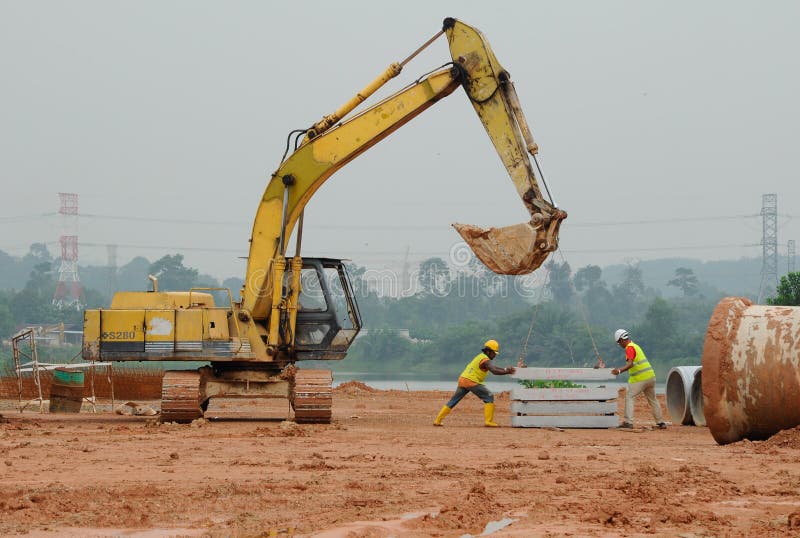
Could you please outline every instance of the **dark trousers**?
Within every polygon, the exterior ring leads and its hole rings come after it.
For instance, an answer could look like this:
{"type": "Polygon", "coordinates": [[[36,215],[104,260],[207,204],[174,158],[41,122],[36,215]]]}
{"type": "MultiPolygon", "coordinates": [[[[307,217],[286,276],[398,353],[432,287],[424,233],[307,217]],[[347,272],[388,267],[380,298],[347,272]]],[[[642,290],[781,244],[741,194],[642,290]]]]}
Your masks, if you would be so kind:
{"type": "Polygon", "coordinates": [[[469,392],[471,392],[481,399],[485,403],[493,403],[494,399],[493,395],[489,389],[483,384],[478,384],[474,386],[467,388],[459,386],[449,401],[446,405],[451,408],[455,407],[469,392]]]}

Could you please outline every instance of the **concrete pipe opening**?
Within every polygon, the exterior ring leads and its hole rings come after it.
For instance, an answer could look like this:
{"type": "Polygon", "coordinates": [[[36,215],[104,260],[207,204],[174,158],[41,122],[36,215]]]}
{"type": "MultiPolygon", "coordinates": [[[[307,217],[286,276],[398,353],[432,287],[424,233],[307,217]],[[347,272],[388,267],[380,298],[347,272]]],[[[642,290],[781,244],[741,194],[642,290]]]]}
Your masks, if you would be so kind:
{"type": "Polygon", "coordinates": [[[754,305],[746,298],[728,297],[721,300],[712,314],[705,337],[702,361],[702,387],[704,414],[708,426],[715,440],[722,445],[743,439],[763,440],[782,430],[800,425],[800,311],[800,307],[754,305]]]}
{"type": "Polygon", "coordinates": [[[674,367],[668,372],[665,390],[666,402],[667,409],[673,423],[675,424],[690,425],[694,423],[692,417],[689,400],[691,391],[692,382],[694,378],[695,371],[699,369],[699,366],[681,366],[674,367]]]}
{"type": "Polygon", "coordinates": [[[706,421],[704,411],[702,388],[702,366],[695,371],[690,393],[689,398],[689,405],[693,421],[696,426],[706,426],[706,421]]]}

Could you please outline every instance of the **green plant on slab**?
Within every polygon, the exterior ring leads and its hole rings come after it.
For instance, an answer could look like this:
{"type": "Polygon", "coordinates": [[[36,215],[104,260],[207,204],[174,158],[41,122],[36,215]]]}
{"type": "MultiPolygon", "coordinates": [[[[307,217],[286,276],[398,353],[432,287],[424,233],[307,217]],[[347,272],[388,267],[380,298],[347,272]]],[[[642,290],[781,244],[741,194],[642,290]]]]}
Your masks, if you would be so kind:
{"type": "Polygon", "coordinates": [[[577,384],[567,380],[519,380],[519,383],[526,388],[586,388],[586,385],[577,384]]]}

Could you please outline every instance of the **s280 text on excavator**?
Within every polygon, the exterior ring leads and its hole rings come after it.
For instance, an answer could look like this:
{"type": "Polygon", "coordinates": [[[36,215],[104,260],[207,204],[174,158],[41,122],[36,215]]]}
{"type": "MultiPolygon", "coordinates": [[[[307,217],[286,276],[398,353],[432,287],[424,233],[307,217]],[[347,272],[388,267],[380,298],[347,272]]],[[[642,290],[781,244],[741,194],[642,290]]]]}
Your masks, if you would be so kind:
{"type": "Polygon", "coordinates": [[[453,225],[480,260],[495,273],[510,275],[527,274],[539,267],[558,245],[559,226],[567,214],[542,196],[539,179],[547,190],[537,156],[538,148],[532,136],[508,72],[500,65],[484,36],[476,29],[453,18],[446,18],[442,30],[401,63],[392,63],[384,72],[340,108],[308,128],[291,133],[280,167],[273,173],[258,206],[252,230],[245,282],[238,302],[227,289],[197,288],[181,292],[159,291],[156,279],[150,292],[115,292],[110,308],[85,310],[82,356],[87,360],[120,361],[202,361],[211,363],[196,370],[166,371],[162,383],[161,421],[187,422],[203,416],[211,397],[289,398],[296,423],[330,423],[332,415],[332,374],[329,370],[299,369],[294,365],[301,360],[342,360],[363,324],[345,266],[340,259],[301,257],[303,210],[313,195],[332,174],[461,86],[482,122],[531,217],[529,222],[485,230],[469,224],[453,225]],[[393,77],[415,56],[442,34],[447,35],[452,61],[350,118],[344,117],[393,77]],[[213,292],[227,292],[228,305],[216,306],[213,292]],[[296,239],[294,256],[286,256],[292,233],[296,239]],[[295,149],[289,154],[291,137],[296,136],[295,149]]]}

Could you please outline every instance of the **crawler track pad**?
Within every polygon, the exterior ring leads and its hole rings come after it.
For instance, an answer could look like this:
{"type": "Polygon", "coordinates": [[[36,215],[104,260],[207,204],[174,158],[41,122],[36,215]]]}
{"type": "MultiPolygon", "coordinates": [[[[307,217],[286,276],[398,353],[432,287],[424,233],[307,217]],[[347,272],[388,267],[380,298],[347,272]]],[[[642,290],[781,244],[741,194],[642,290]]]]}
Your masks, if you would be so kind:
{"type": "Polygon", "coordinates": [[[195,371],[166,371],[162,383],[161,422],[178,422],[183,423],[192,421],[203,416],[203,412],[200,406],[200,374],[195,371]]]}
{"type": "Polygon", "coordinates": [[[295,414],[295,423],[313,423],[330,424],[332,416],[332,383],[333,379],[332,372],[328,370],[297,370],[295,374],[294,389],[292,395],[292,404],[295,414]]]}

